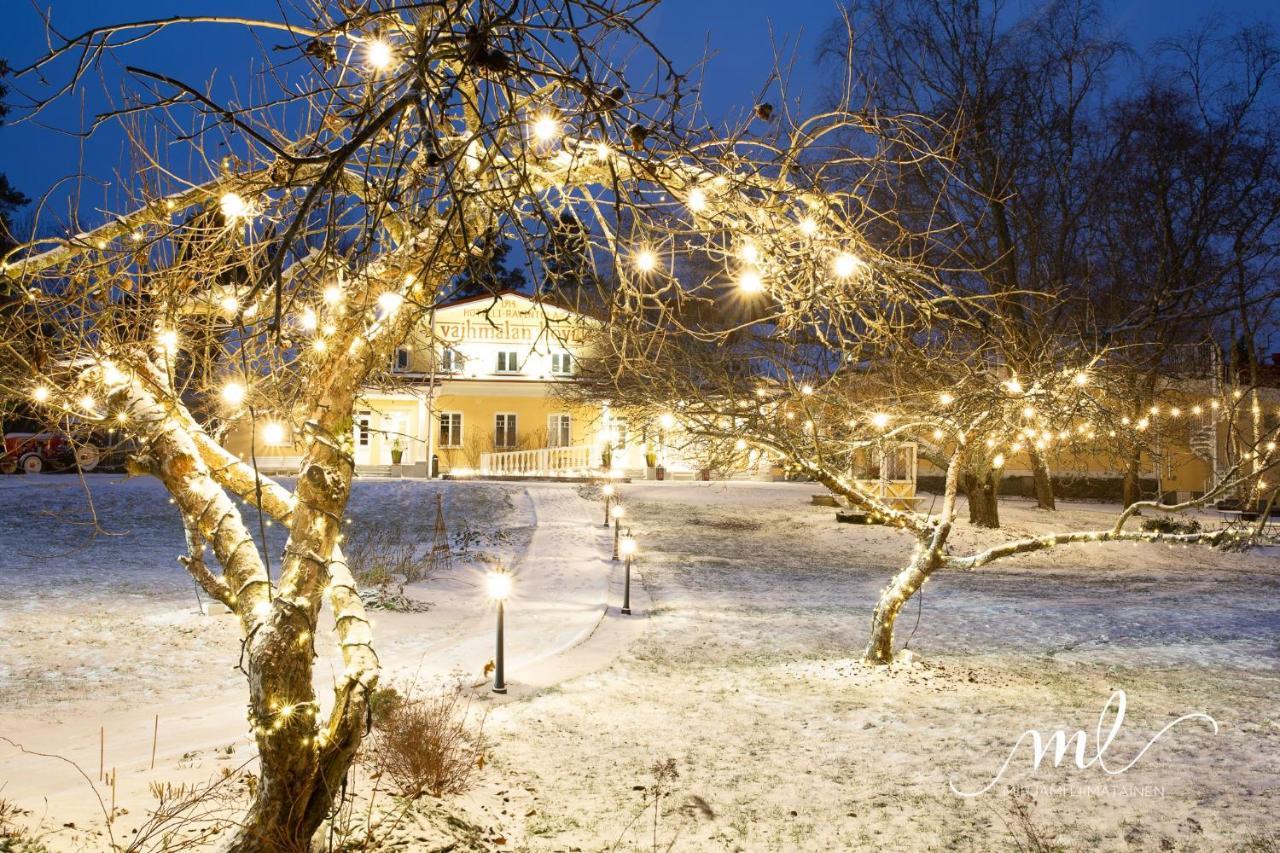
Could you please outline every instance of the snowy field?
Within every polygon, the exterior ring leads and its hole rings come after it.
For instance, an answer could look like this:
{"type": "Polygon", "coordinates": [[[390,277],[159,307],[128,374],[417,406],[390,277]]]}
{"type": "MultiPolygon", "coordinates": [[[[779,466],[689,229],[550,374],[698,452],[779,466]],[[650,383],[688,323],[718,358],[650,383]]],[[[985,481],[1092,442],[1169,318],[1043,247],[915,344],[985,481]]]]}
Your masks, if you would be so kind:
{"type": "MultiPolygon", "coordinates": [[[[629,523],[641,544],[631,619],[617,614],[621,580],[589,489],[565,484],[358,482],[350,513],[357,520],[378,513],[416,519],[429,537],[437,491],[444,490],[450,525],[478,530],[483,544],[450,572],[407,590],[434,605],[428,613],[375,615],[386,681],[429,680],[456,669],[474,683],[492,652],[492,614],[479,591],[479,573],[498,558],[519,572],[509,623],[511,696],[490,705],[491,760],[473,793],[444,805],[489,828],[474,847],[540,850],[810,850],[867,849],[1274,850],[1280,786],[1280,557],[1262,550],[1241,555],[1153,545],[1072,546],[996,564],[977,573],[938,575],[898,621],[899,644],[909,639],[915,663],[872,672],[857,664],[877,592],[911,549],[911,539],[885,528],[836,525],[833,509],[809,506],[812,484],[637,483],[623,487],[629,523]],[[1025,743],[997,785],[973,799],[951,792],[986,785],[1023,731],[1086,730],[1090,758],[1100,711],[1117,688],[1127,694],[1126,718],[1106,756],[1108,767],[1121,768],[1167,723],[1191,711],[1210,714],[1220,729],[1189,720],[1169,732],[1123,775],[1046,763],[1033,773],[1025,743]],[[665,779],[654,823],[652,766],[671,760],[676,774],[665,779]],[[1008,784],[1025,785],[1028,797],[1011,797],[1008,784]]],[[[151,481],[91,476],[92,511],[75,477],[0,477],[0,632],[0,734],[31,749],[71,756],[96,777],[100,730],[107,730],[107,767],[120,766],[121,799],[140,817],[149,781],[197,780],[250,757],[232,620],[198,615],[193,587],[175,560],[183,548],[180,525],[163,492],[151,481]],[[148,768],[155,715],[161,717],[157,768],[148,768]]],[[[101,849],[89,786],[56,760],[24,755],[0,742],[0,792],[60,829],[45,838],[53,849],[101,849]]],[[[1002,503],[1003,532],[972,531],[962,521],[953,548],[1056,525],[1102,525],[1110,508],[1069,502],[1055,515],[1011,499],[1002,503]]],[[[432,850],[425,838],[396,831],[387,847],[432,850]]],[[[317,685],[327,686],[331,655],[318,664],[317,685]]],[[[273,560],[281,548],[277,530],[268,530],[273,560]]]]}

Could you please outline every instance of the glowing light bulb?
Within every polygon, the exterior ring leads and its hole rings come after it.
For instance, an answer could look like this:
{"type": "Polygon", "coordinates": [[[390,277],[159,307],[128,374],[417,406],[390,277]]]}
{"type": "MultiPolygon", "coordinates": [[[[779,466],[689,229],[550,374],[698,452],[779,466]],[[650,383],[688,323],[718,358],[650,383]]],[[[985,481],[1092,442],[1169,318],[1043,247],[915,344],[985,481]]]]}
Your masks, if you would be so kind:
{"type": "Polygon", "coordinates": [[[383,39],[373,39],[366,43],[364,54],[366,65],[375,71],[383,71],[391,66],[395,58],[394,51],[390,43],[383,39]]]}
{"type": "Polygon", "coordinates": [[[1002,468],[1005,462],[1005,458],[1003,454],[996,454],[992,460],[992,464],[994,468],[1002,468]]]}
{"type": "Polygon", "coordinates": [[[954,396],[948,392],[944,392],[939,395],[939,401],[942,406],[950,406],[954,401],[954,396]]]}
{"type": "Polygon", "coordinates": [[[801,391],[802,395],[808,396],[813,394],[814,390],[813,386],[809,384],[806,384],[801,387],[801,391]]]}
{"type": "Polygon", "coordinates": [[[251,206],[242,196],[234,192],[227,192],[221,196],[219,201],[221,213],[226,220],[231,221],[247,218],[251,215],[251,206]]]}
{"type": "Polygon", "coordinates": [[[739,438],[735,443],[735,449],[741,451],[747,449],[747,442],[743,439],[739,438]]]}
{"type": "Polygon", "coordinates": [[[707,205],[707,197],[705,192],[700,188],[694,188],[689,193],[687,200],[687,206],[689,210],[695,213],[703,212],[707,205]]]}
{"type": "Polygon", "coordinates": [[[621,539],[619,543],[619,551],[622,556],[627,557],[634,556],[637,550],[637,544],[634,538],[629,536],[621,539]]]}
{"type": "Polygon", "coordinates": [[[489,597],[495,600],[501,601],[508,598],[512,589],[512,576],[505,572],[491,571],[486,574],[486,586],[489,597]]]}
{"type": "Polygon", "coordinates": [[[853,275],[857,270],[861,264],[861,260],[854,255],[849,253],[841,253],[835,257],[833,264],[833,270],[836,276],[840,278],[847,278],[853,275]]]}
{"type": "Polygon", "coordinates": [[[51,393],[48,387],[41,385],[34,388],[31,394],[33,400],[39,403],[44,403],[49,400],[51,393]]]}
{"type": "Polygon", "coordinates": [[[818,223],[812,216],[804,216],[799,223],[799,229],[804,236],[811,237],[817,233],[818,229],[818,223]]]}
{"type": "Polygon", "coordinates": [[[239,406],[244,400],[246,396],[246,388],[242,383],[235,381],[230,381],[223,386],[221,393],[221,397],[228,405],[235,406],[239,406]]]}
{"type": "Polygon", "coordinates": [[[540,114],[532,121],[531,132],[535,140],[546,143],[553,140],[559,135],[561,130],[559,122],[552,116],[548,114],[540,114]]]}
{"type": "Polygon", "coordinates": [[[398,311],[403,302],[403,297],[398,293],[394,291],[387,291],[380,295],[378,299],[378,306],[385,315],[390,315],[398,311]]]}
{"type": "Polygon", "coordinates": [[[93,412],[96,408],[96,401],[92,396],[86,395],[80,399],[79,404],[81,408],[87,412],[93,412]]]}
{"type": "Polygon", "coordinates": [[[1031,419],[1035,416],[1035,412],[1034,408],[1028,406],[1023,408],[1022,412],[1022,416],[1027,419],[1031,419]]]}
{"type": "Polygon", "coordinates": [[[610,516],[615,519],[621,518],[625,513],[625,509],[621,505],[615,504],[610,511],[610,516]]]}
{"type": "Polygon", "coordinates": [[[1021,394],[1024,390],[1022,385],[1017,378],[1010,378],[1005,384],[1008,391],[1013,394],[1021,394]]]}
{"type": "Polygon", "coordinates": [[[675,419],[673,415],[669,413],[664,413],[660,418],[660,425],[665,429],[671,429],[675,424],[675,419]]]}
{"type": "Polygon", "coordinates": [[[342,299],[342,290],[334,284],[325,288],[323,292],[323,299],[325,303],[332,305],[339,303],[342,299]]]}
{"type": "Polygon", "coordinates": [[[611,484],[605,484],[602,488],[602,494],[606,497],[612,497],[615,492],[615,487],[611,484]]]}
{"type": "Polygon", "coordinates": [[[310,308],[306,308],[299,316],[298,321],[301,328],[307,331],[312,331],[316,329],[318,324],[318,319],[314,310],[310,308]]]}
{"type": "Polygon", "coordinates": [[[252,614],[257,617],[262,618],[266,617],[271,613],[272,607],[271,602],[268,600],[257,602],[252,609],[252,614]]]}
{"type": "Polygon", "coordinates": [[[227,314],[235,314],[239,308],[239,303],[237,298],[233,295],[226,295],[220,301],[220,306],[223,312],[227,314]]]}
{"type": "Polygon", "coordinates": [[[157,341],[160,347],[166,351],[172,353],[176,351],[178,347],[179,340],[177,332],[173,330],[164,330],[157,334],[157,341]]]}
{"type": "Polygon", "coordinates": [[[323,338],[317,338],[312,341],[312,347],[315,352],[320,353],[327,351],[328,346],[326,342],[323,338]]]}
{"type": "Polygon", "coordinates": [[[657,258],[654,252],[648,249],[643,249],[636,253],[633,259],[633,264],[638,271],[644,273],[652,272],[657,267],[657,258]]]}
{"type": "Polygon", "coordinates": [[[761,293],[764,289],[764,283],[759,273],[751,268],[740,273],[738,280],[738,287],[742,292],[752,294],[761,293]]]}
{"type": "Polygon", "coordinates": [[[1078,386],[1082,387],[1088,384],[1089,380],[1088,374],[1084,372],[1078,372],[1074,378],[1074,383],[1078,386]]]}
{"type": "Polygon", "coordinates": [[[125,379],[124,375],[112,362],[105,362],[102,369],[104,383],[108,385],[116,385],[122,383],[125,379]]]}
{"type": "Polygon", "coordinates": [[[761,255],[757,246],[751,242],[745,242],[740,249],[740,257],[745,263],[753,265],[759,263],[761,255]]]}
{"type": "Polygon", "coordinates": [[[890,423],[890,416],[885,413],[875,413],[871,419],[871,423],[878,429],[883,429],[890,423]]]}
{"type": "Polygon", "coordinates": [[[281,445],[285,442],[286,432],[284,425],[277,422],[268,422],[263,429],[263,439],[266,444],[271,445],[281,445]]]}
{"type": "Polygon", "coordinates": [[[935,441],[943,439],[944,434],[941,429],[935,428],[932,432],[932,436],[935,441]]]}

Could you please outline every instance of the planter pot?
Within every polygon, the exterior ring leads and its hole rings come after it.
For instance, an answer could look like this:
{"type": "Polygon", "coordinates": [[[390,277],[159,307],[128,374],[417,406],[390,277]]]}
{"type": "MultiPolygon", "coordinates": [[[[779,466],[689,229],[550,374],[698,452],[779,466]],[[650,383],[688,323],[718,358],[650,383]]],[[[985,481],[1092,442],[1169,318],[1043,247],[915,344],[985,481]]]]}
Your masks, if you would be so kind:
{"type": "Polygon", "coordinates": [[[655,470],[656,478],[659,482],[665,480],[665,475],[666,471],[665,467],[661,466],[657,466],[655,470]]]}
{"type": "Polygon", "coordinates": [[[402,451],[398,451],[392,450],[391,455],[392,465],[400,465],[402,461],[403,453],[402,451]]]}

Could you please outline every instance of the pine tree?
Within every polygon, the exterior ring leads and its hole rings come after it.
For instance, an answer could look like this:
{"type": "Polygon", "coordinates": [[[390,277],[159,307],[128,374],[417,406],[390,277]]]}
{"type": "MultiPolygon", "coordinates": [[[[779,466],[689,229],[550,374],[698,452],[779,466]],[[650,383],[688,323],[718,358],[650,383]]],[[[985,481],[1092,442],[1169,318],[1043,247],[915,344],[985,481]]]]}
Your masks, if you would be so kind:
{"type": "Polygon", "coordinates": [[[512,290],[520,290],[528,284],[522,268],[507,265],[511,244],[494,231],[485,236],[482,246],[482,250],[469,264],[455,282],[454,293],[455,298],[463,298],[512,290]]]}
{"type": "MultiPolygon", "coordinates": [[[[11,215],[18,208],[28,204],[30,200],[13,186],[4,174],[0,174],[0,255],[15,245],[11,233],[12,226],[11,215]]],[[[3,125],[8,109],[4,101],[9,89],[0,82],[0,125],[3,125]]],[[[9,65],[0,58],[0,81],[9,73],[9,65]]]]}

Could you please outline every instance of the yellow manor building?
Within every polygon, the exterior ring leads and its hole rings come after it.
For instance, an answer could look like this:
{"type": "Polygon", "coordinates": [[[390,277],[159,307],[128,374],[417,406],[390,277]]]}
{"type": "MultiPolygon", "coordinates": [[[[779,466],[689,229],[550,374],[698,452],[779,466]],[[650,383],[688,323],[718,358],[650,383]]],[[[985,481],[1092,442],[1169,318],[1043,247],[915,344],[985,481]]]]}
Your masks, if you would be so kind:
{"type": "MultiPolygon", "coordinates": [[[[644,448],[632,438],[625,420],[611,416],[607,406],[577,407],[558,400],[554,385],[572,380],[584,344],[586,317],[513,291],[460,300],[437,307],[419,335],[397,351],[386,375],[363,392],[353,424],[353,448],[358,472],[369,474],[401,473],[407,476],[427,476],[434,456],[438,475],[524,475],[585,473],[600,469],[606,443],[615,446],[611,467],[620,473],[644,471],[644,448]]],[[[255,450],[259,466],[265,470],[295,471],[301,455],[287,435],[264,435],[260,429],[255,450]]],[[[247,458],[250,436],[241,424],[227,435],[226,447],[247,458]]]]}
{"type": "MultiPolygon", "coordinates": [[[[705,476],[694,444],[678,440],[676,423],[630,424],[604,402],[588,406],[566,403],[555,387],[573,381],[593,319],[546,301],[510,291],[458,300],[435,308],[416,337],[397,350],[387,370],[363,392],[352,425],[352,442],[358,474],[417,476],[597,476],[607,467],[614,476],[653,477],[655,462],[671,480],[705,476]],[[613,449],[605,466],[606,447],[613,449]]],[[[1144,451],[1138,473],[1145,491],[1184,499],[1203,492],[1222,475],[1225,434],[1208,419],[1190,418],[1190,399],[1212,395],[1208,382],[1196,381],[1179,388],[1188,399],[1188,413],[1167,428],[1152,421],[1158,452],[1156,459],[1144,451]]],[[[1080,446],[1065,440],[1047,452],[1060,497],[1118,497],[1124,461],[1110,452],[1106,444],[1080,446]]],[[[902,441],[861,462],[855,474],[868,489],[905,506],[916,504],[918,487],[939,488],[942,472],[918,454],[915,442],[902,441]]],[[[259,467],[267,471],[296,473],[301,451],[286,428],[259,424],[254,452],[259,467]]],[[[755,450],[746,450],[719,476],[779,479],[783,471],[755,450]]],[[[1002,494],[1031,494],[1031,479],[1025,453],[1010,452],[1002,474],[1002,494]]],[[[223,443],[246,460],[250,455],[250,431],[243,421],[231,428],[223,443]]],[[[1268,429],[1280,407],[1280,389],[1265,387],[1252,392],[1265,411],[1268,429]]]]}

